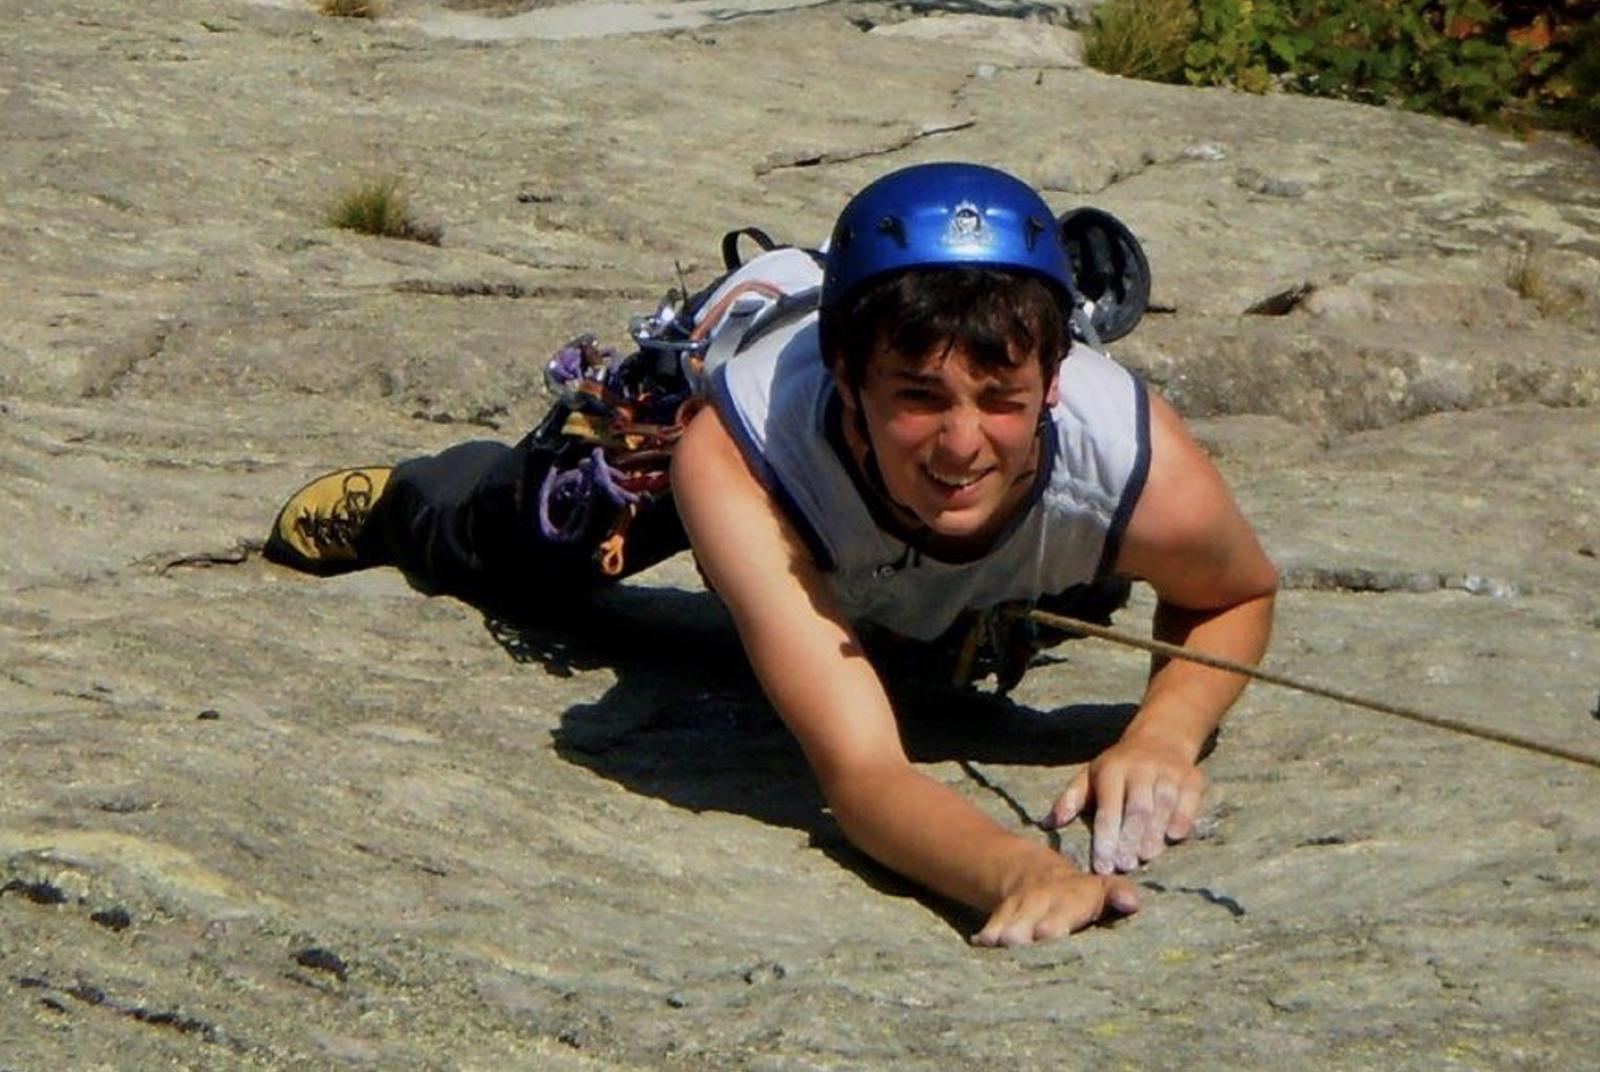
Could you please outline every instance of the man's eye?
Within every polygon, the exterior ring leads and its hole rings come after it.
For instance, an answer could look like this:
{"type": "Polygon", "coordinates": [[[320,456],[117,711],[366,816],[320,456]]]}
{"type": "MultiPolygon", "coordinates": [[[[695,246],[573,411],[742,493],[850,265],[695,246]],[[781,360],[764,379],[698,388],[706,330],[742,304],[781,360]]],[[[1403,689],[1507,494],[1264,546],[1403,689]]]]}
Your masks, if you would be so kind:
{"type": "Polygon", "coordinates": [[[1005,396],[994,396],[985,400],[984,407],[988,412],[999,414],[1012,414],[1022,412],[1027,408],[1026,401],[1006,394],[1005,396]]]}
{"type": "Polygon", "coordinates": [[[920,405],[927,405],[936,404],[939,400],[938,394],[931,390],[919,388],[903,388],[896,392],[897,399],[909,403],[920,405]]]}

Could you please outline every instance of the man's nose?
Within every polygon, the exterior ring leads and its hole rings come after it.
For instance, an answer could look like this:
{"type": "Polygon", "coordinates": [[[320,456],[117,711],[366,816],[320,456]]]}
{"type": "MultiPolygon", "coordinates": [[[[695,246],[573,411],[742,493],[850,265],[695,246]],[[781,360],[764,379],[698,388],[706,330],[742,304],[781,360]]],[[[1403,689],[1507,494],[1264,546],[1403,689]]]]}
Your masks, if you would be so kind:
{"type": "Polygon", "coordinates": [[[938,444],[940,454],[948,459],[963,462],[969,461],[979,453],[983,436],[981,426],[980,415],[975,408],[956,406],[947,411],[942,424],[938,444]]]}

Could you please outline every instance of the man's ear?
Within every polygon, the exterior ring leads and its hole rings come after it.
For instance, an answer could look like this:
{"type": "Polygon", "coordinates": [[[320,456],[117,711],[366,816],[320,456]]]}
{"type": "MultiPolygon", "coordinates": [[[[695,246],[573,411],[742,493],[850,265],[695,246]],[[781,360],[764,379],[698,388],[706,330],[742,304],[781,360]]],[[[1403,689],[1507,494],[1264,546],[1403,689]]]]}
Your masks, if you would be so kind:
{"type": "Polygon", "coordinates": [[[1051,373],[1046,388],[1044,402],[1044,409],[1048,410],[1054,408],[1059,403],[1061,363],[1058,362],[1051,373]]]}
{"type": "Polygon", "coordinates": [[[836,392],[847,412],[854,414],[859,408],[859,397],[857,391],[848,381],[843,371],[843,361],[837,360],[832,362],[829,369],[830,375],[833,380],[836,392]]]}

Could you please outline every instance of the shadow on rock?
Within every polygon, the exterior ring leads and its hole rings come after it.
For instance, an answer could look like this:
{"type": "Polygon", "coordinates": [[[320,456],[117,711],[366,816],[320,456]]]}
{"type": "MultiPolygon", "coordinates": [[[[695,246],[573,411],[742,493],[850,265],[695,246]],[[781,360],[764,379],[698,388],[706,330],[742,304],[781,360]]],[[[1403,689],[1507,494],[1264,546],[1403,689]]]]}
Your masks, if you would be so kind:
{"type": "MultiPolygon", "coordinates": [[[[973,914],[909,884],[850,846],[827,809],[798,746],[767,702],[746,660],[729,616],[713,595],[678,589],[617,586],[546,614],[509,616],[485,610],[485,628],[515,661],[539,663],[548,672],[566,677],[579,670],[610,669],[617,679],[603,697],[565,710],[554,738],[558,754],[625,787],[692,811],[723,811],[806,832],[812,845],[886,895],[914,896],[964,934],[972,928],[973,914]]],[[[902,659],[889,660],[889,688],[908,754],[917,762],[960,761],[969,778],[1001,799],[1024,824],[1035,820],[1002,786],[983,775],[973,763],[1067,765],[1085,762],[1118,738],[1137,709],[1134,704],[1078,704],[1043,712],[992,694],[909,679],[902,659]]]]}

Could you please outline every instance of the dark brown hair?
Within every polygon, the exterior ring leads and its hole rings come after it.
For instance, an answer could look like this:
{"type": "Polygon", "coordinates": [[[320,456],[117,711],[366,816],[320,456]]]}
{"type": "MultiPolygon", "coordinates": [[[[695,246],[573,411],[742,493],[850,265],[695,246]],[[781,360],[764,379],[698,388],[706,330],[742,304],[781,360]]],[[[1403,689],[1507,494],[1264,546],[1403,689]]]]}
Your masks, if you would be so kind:
{"type": "Polygon", "coordinates": [[[966,350],[980,369],[996,369],[1014,367],[1013,351],[1036,355],[1047,382],[1063,354],[1065,327],[1059,298],[1048,284],[1033,275],[989,269],[948,267],[900,272],[867,284],[837,308],[823,311],[821,329],[825,360],[853,389],[862,387],[871,355],[881,346],[911,359],[942,354],[957,344],[966,350]]]}

